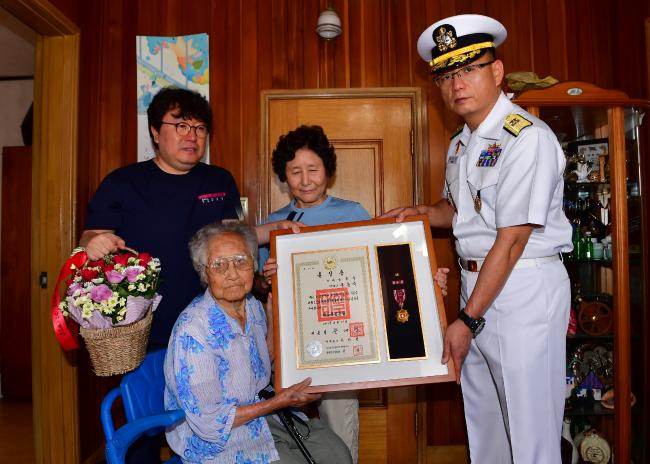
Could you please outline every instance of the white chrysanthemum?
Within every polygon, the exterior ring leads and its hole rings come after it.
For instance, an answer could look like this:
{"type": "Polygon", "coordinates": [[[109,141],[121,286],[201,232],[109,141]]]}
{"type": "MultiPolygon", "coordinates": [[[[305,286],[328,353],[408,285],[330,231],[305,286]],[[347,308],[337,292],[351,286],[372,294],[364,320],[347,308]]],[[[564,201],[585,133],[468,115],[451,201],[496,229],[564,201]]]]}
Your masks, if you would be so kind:
{"type": "Polygon", "coordinates": [[[128,288],[129,291],[132,291],[136,289],[136,285],[132,283],[130,283],[127,288],[128,288]]]}
{"type": "Polygon", "coordinates": [[[90,304],[92,305],[90,298],[85,294],[84,294],[74,300],[74,302],[75,306],[80,307],[84,306],[86,304],[90,304]]]}
{"type": "Polygon", "coordinates": [[[98,278],[92,279],[92,282],[97,285],[104,283],[104,279],[100,277],[98,278]]]}
{"type": "Polygon", "coordinates": [[[109,300],[102,302],[100,306],[100,310],[103,314],[110,315],[113,311],[112,307],[106,302],[109,300]]]}
{"type": "Polygon", "coordinates": [[[122,297],[123,298],[119,298],[118,302],[120,306],[125,306],[126,304],[126,299],[122,297]]]}
{"type": "Polygon", "coordinates": [[[143,283],[139,283],[137,288],[139,292],[145,292],[147,287],[143,283]]]}
{"type": "Polygon", "coordinates": [[[119,299],[119,295],[117,292],[113,292],[111,297],[107,300],[109,305],[112,307],[114,307],[118,305],[119,299]]]}
{"type": "Polygon", "coordinates": [[[94,305],[90,302],[88,302],[82,305],[82,317],[86,319],[90,318],[94,310],[94,305]]]}

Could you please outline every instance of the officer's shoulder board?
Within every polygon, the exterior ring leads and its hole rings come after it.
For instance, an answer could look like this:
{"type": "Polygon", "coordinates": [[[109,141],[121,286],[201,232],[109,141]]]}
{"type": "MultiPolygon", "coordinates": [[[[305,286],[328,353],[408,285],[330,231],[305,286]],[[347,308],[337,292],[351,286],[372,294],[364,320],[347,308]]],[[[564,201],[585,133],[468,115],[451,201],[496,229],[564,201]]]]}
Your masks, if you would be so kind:
{"type": "Polygon", "coordinates": [[[516,113],[510,113],[505,119],[504,125],[504,129],[514,136],[517,137],[521,131],[527,127],[531,126],[533,123],[521,115],[516,113]]]}
{"type": "Polygon", "coordinates": [[[463,129],[464,125],[462,124],[460,125],[459,125],[452,135],[451,134],[450,140],[452,139],[461,133],[463,129]]]}

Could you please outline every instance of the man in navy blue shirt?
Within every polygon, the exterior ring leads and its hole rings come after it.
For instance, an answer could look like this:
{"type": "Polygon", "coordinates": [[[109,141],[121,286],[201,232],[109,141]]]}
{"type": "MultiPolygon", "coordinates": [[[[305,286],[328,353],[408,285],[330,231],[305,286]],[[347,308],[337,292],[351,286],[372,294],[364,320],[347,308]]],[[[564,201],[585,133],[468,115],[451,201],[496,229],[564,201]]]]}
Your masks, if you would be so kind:
{"type": "MultiPolygon", "coordinates": [[[[187,244],[194,233],[206,224],[225,219],[237,219],[240,208],[240,196],[232,175],[226,170],[216,166],[199,163],[205,151],[207,137],[212,127],[212,114],[207,100],[196,92],[174,88],[165,88],[156,95],[148,109],[149,132],[156,152],[154,159],[120,168],[109,174],[102,182],[88,204],[85,228],[79,243],[85,247],[89,258],[93,260],[127,246],[141,252],[147,252],[161,260],[161,285],[158,291],[163,297],[154,315],[149,342],[149,350],[166,348],[173,325],[181,311],[202,291],[199,279],[192,266],[187,244]]],[[[258,238],[261,244],[269,242],[269,230],[290,226],[291,222],[283,221],[256,227],[258,238]]]]}

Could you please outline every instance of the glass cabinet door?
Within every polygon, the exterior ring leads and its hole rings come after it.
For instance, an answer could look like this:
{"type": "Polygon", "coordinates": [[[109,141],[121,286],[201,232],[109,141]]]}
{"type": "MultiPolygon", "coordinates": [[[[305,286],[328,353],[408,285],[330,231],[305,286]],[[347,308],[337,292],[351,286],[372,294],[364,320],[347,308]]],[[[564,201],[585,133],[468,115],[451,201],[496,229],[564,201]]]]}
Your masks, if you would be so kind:
{"type": "Polygon", "coordinates": [[[644,228],[644,196],[648,195],[647,186],[643,184],[641,174],[642,147],[640,142],[641,126],[645,113],[637,107],[629,107],[624,112],[625,153],[626,157],[625,163],[627,191],[629,283],[631,365],[631,426],[631,455],[634,463],[648,462],[647,444],[648,430],[646,411],[648,406],[646,396],[648,386],[647,379],[648,351],[647,338],[648,316],[646,304],[647,296],[648,260],[646,246],[647,232],[644,228]]]}
{"type": "Polygon", "coordinates": [[[566,156],[564,210],[573,228],[573,251],[564,256],[564,262],[571,279],[572,297],[569,328],[567,332],[567,356],[566,361],[567,385],[565,409],[565,421],[578,449],[585,434],[596,434],[610,446],[616,441],[614,411],[605,394],[615,388],[615,313],[620,310],[615,303],[612,235],[611,181],[608,109],[603,107],[560,106],[539,108],[539,117],[547,123],[558,137],[566,156]]]}
{"type": "Polygon", "coordinates": [[[601,462],[647,462],[646,439],[648,435],[645,398],[648,382],[646,290],[645,285],[648,274],[644,225],[643,182],[641,175],[642,146],[639,130],[648,102],[628,99],[622,92],[605,90],[581,82],[566,82],[544,90],[527,91],[518,96],[514,101],[548,124],[558,138],[566,155],[564,210],[573,227],[574,250],[563,257],[572,282],[571,317],[567,334],[567,380],[564,437],[569,437],[579,449],[610,458],[601,462]],[[586,443],[595,447],[587,451],[586,443]]]}

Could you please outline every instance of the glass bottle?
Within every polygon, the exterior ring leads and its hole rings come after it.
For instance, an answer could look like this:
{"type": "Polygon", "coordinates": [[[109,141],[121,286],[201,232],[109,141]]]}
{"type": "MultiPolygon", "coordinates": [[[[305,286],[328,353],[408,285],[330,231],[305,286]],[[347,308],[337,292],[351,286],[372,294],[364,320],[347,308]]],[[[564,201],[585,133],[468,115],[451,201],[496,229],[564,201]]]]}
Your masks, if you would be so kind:
{"type": "Polygon", "coordinates": [[[573,245],[572,258],[576,259],[580,259],[583,254],[582,249],[583,251],[583,242],[579,223],[573,223],[574,227],[572,241],[573,245]]]}
{"type": "Polygon", "coordinates": [[[593,259],[594,253],[593,243],[591,239],[591,231],[586,231],[584,235],[583,246],[583,254],[582,258],[589,260],[593,259]]]}

